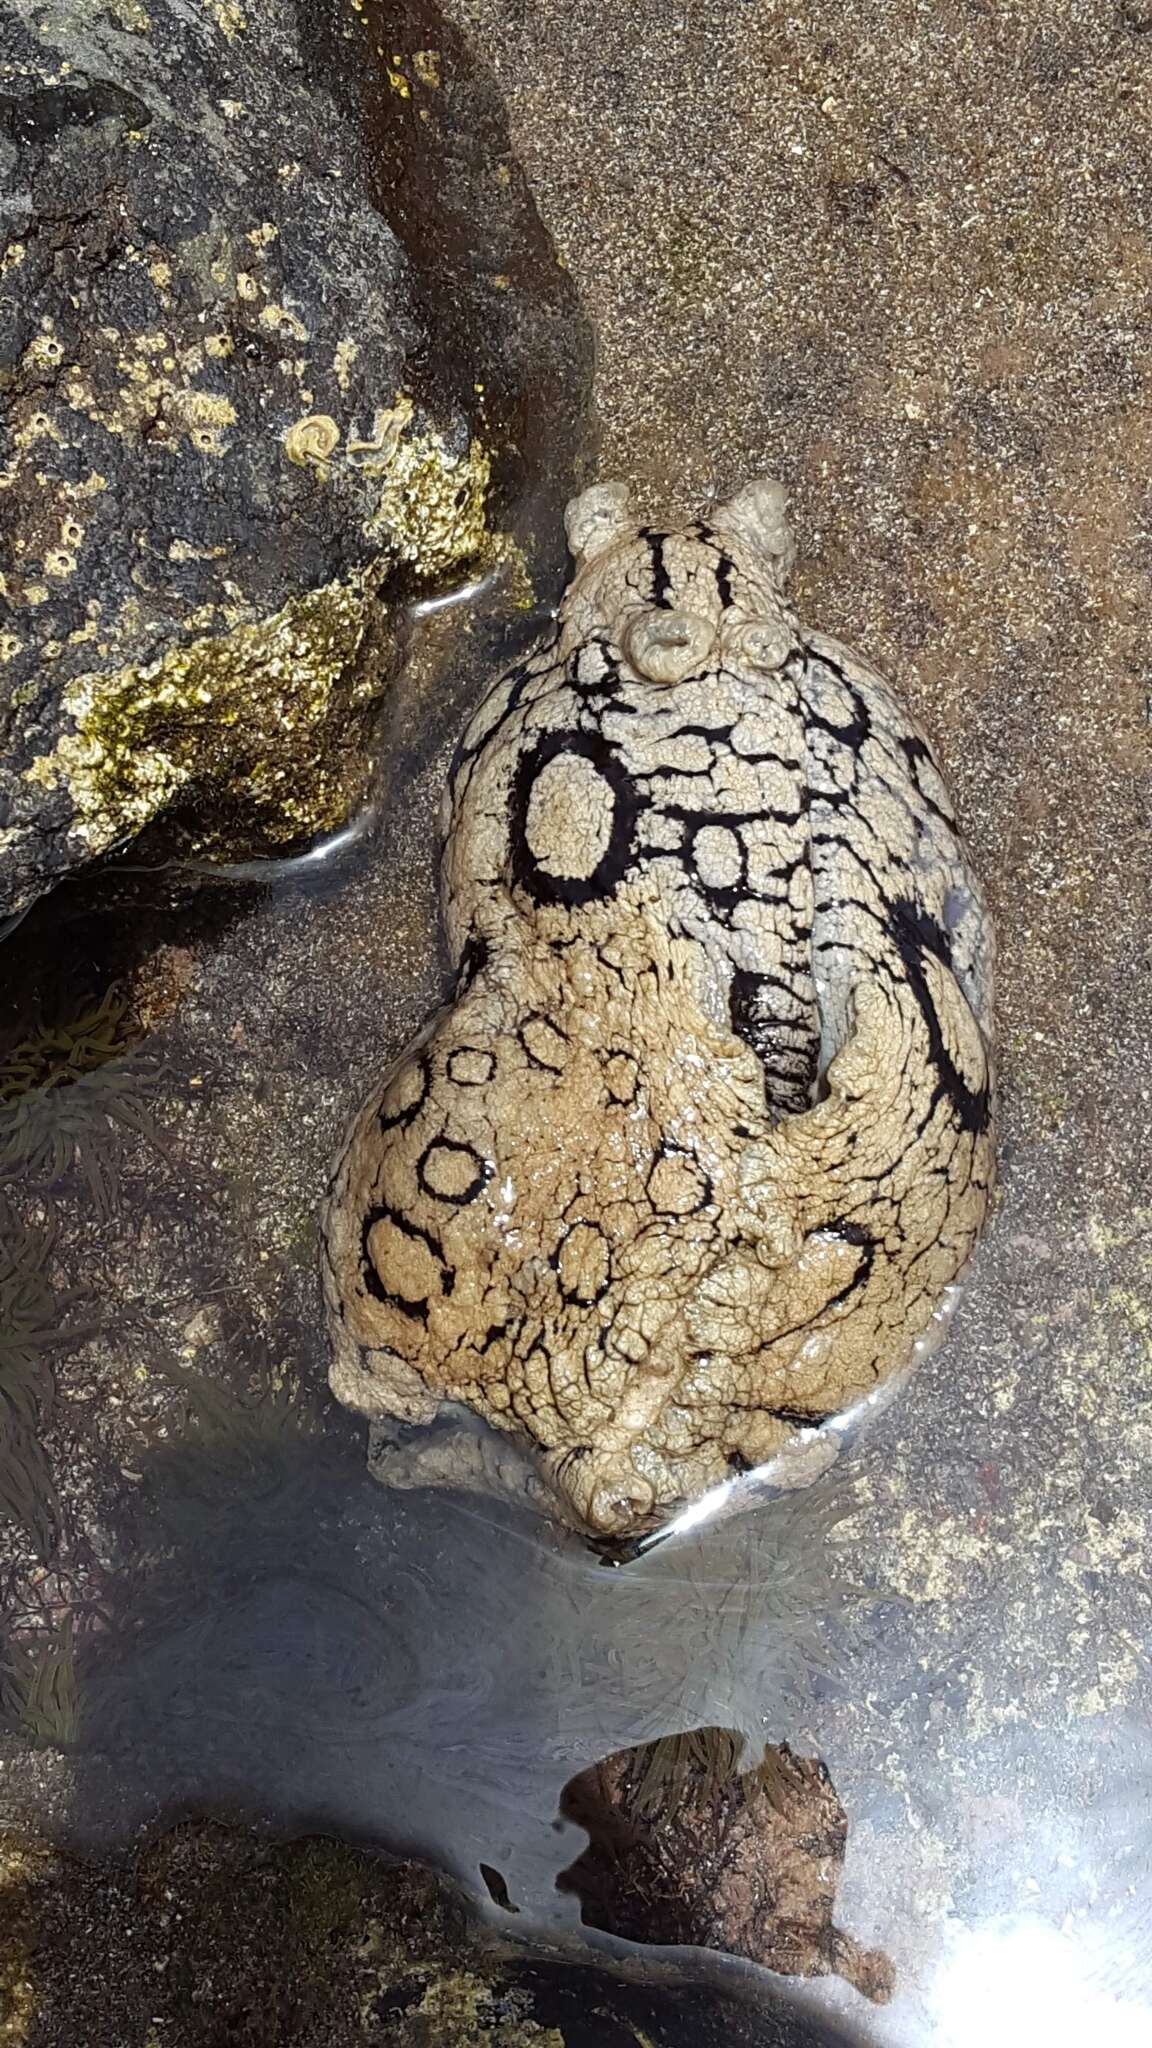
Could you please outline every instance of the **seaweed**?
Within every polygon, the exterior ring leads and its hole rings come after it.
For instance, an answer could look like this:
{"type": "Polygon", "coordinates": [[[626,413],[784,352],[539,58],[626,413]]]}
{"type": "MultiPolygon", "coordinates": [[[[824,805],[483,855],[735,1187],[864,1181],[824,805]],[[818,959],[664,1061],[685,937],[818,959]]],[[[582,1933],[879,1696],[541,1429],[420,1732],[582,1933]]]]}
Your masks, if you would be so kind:
{"type": "Polygon", "coordinates": [[[632,1784],[628,1788],[628,1809],[649,1822],[678,1811],[690,1787],[700,1784],[702,1798],[709,1807],[715,1805],[724,1786],[743,1773],[741,1767],[742,1736],[738,1733],[713,1726],[659,1738],[633,1752],[632,1784]]]}
{"type": "Polygon", "coordinates": [[[43,1019],[0,1058],[0,1183],[33,1177],[47,1188],[56,1188],[71,1171],[80,1174],[101,1217],[113,1213],[119,1186],[112,1140],[119,1130],[134,1133],[159,1149],[161,1142],[149,1101],[162,1073],[157,1061],[140,1056],[137,1027],[126,995],[115,986],[68,1018],[43,1019]]]}
{"type": "Polygon", "coordinates": [[[10,1636],[0,1654],[0,1719],[17,1729],[38,1747],[64,1749],[76,1747],[81,1731],[81,1709],[77,1678],[73,1616],[67,1613],[55,1629],[10,1636]]]}
{"type": "Polygon", "coordinates": [[[0,1198],[0,1393],[27,1423],[34,1420],[44,1401],[44,1363],[48,1354],[70,1348],[90,1332],[87,1326],[65,1326],[61,1317],[84,1298],[78,1290],[62,1294],[53,1289],[46,1275],[56,1247],[56,1227],[50,1218],[37,1226],[21,1221],[0,1198]]]}
{"type": "Polygon", "coordinates": [[[315,1421],[298,1403],[296,1387],[290,1377],[266,1376],[260,1391],[247,1399],[188,1367],[168,1365],[163,1373],[185,1396],[188,1432],[183,1448],[211,1452],[210,1465],[196,1459],[213,1489],[229,1495],[240,1485],[254,1492],[281,1484],[285,1458],[314,1433],[315,1421]]]}
{"type": "Polygon", "coordinates": [[[19,1524],[29,1537],[39,1558],[45,1562],[58,1547],[61,1531],[61,1519],[58,1495],[50,1464],[41,1439],[33,1429],[14,1423],[5,1415],[0,1432],[0,1520],[19,1524]]]}
{"type": "Polygon", "coordinates": [[[20,1222],[5,1205],[0,1205],[0,1521],[15,1521],[27,1531],[42,1559],[51,1554],[60,1536],[58,1496],[41,1439],[54,1403],[53,1355],[80,1342],[87,1332],[79,1325],[67,1326],[63,1319],[78,1296],[55,1294],[46,1276],[55,1244],[55,1230],[50,1221],[38,1228],[20,1222]]]}
{"type": "Polygon", "coordinates": [[[779,1748],[767,1744],[760,1757],[739,1732],[714,1726],[665,1736],[632,1751],[623,1795],[627,1810],[650,1824],[678,1813],[690,1793],[710,1810],[718,1804],[726,1788],[734,1788],[741,1779],[754,1779],[773,1810],[784,1812],[790,1785],[779,1748]]]}

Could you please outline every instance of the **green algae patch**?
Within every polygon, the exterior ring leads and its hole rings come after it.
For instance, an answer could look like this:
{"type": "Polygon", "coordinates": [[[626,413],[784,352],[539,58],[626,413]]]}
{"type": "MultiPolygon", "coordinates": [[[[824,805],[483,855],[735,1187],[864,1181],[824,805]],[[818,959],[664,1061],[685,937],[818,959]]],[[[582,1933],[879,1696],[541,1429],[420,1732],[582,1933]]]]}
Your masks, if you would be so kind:
{"type": "Polygon", "coordinates": [[[25,770],[25,781],[68,792],[74,811],[72,828],[92,855],[126,842],[182,795],[221,794],[275,845],[321,832],[342,820],[363,783],[367,763],[350,748],[334,746],[351,715],[372,701],[377,688],[362,657],[373,597],[371,576],[363,572],[291,599],[270,617],[179,645],[154,662],[76,676],[64,692],[64,712],[71,729],[25,770]]]}
{"type": "Polygon", "coordinates": [[[36,2014],[36,1996],[30,1967],[31,1959],[27,1946],[17,1938],[14,1942],[9,1937],[0,1950],[0,2043],[5,2048],[18,2048],[26,2041],[29,2027],[36,2014]]]}
{"type": "Polygon", "coordinates": [[[49,1866],[50,1857],[38,1848],[23,1843],[16,1835],[0,1833],[0,2048],[23,2048],[39,2008],[32,1968],[33,1943],[24,1904],[29,1887],[35,1884],[49,1866]]]}

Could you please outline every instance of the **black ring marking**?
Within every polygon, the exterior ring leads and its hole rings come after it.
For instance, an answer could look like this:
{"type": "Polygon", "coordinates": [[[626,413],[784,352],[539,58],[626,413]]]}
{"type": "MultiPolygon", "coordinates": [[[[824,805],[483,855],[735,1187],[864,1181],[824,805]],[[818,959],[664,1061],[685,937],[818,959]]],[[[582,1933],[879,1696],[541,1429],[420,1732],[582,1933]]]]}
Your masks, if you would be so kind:
{"type": "Polygon", "coordinates": [[[655,1214],[682,1217],[700,1214],[714,1202],[714,1185],[711,1177],[696,1156],[686,1148],[661,1139],[647,1178],[645,1192],[655,1214]],[[661,1207],[652,1194],[652,1180],[663,1162],[682,1158],[689,1163],[695,1180],[702,1184],[702,1193],[693,1206],[686,1209],[661,1207]]]}
{"type": "Polygon", "coordinates": [[[393,1114],[387,1114],[382,1107],[377,1114],[378,1126],[382,1132],[405,1127],[411,1124],[424,1106],[428,1098],[432,1079],[430,1062],[426,1052],[421,1051],[417,1057],[416,1065],[420,1078],[420,1091],[416,1099],[404,1109],[393,1114]]]}
{"type": "Polygon", "coordinates": [[[432,1236],[389,1205],[378,1205],[366,1211],[361,1228],[360,1266],[363,1283],[367,1292],[377,1301],[394,1308],[408,1319],[426,1325],[429,1313],[429,1296],[419,1300],[410,1300],[394,1293],[384,1286],[369,1247],[369,1238],[374,1228],[382,1222],[388,1222],[402,1235],[421,1243],[434,1259],[440,1271],[443,1294],[449,1294],[455,1276],[447,1271],[440,1246],[432,1236]]]}
{"type": "Polygon", "coordinates": [[[416,1173],[419,1186],[433,1200],[453,1206],[463,1206],[475,1199],[492,1177],[494,1170],[492,1163],[482,1159],[472,1146],[441,1136],[430,1142],[417,1162],[416,1173]],[[436,1187],[428,1178],[428,1166],[432,1157],[436,1152],[466,1157],[474,1168],[473,1178],[461,1192],[450,1193],[436,1187]]]}
{"type": "Polygon", "coordinates": [[[600,733],[570,729],[544,734],[519,761],[510,793],[510,862],[513,880],[537,905],[561,905],[574,908],[613,895],[635,860],[637,823],[646,803],[613,749],[600,733]],[[613,814],[608,846],[590,876],[553,875],[537,862],[528,842],[527,823],[533,788],[538,777],[553,760],[562,755],[576,755],[588,760],[607,785],[613,798],[613,814]]]}
{"type": "Polygon", "coordinates": [[[459,1087],[471,1087],[482,1086],[492,1079],[496,1064],[495,1056],[490,1050],[477,1046],[465,1045],[454,1049],[447,1059],[446,1072],[448,1079],[459,1087]],[[485,1063],[485,1071],[480,1074],[469,1074],[456,1071],[457,1063],[463,1060],[485,1063]]]}
{"type": "Polygon", "coordinates": [[[564,1301],[588,1308],[596,1306],[610,1290],[612,1282],[611,1247],[606,1234],[600,1225],[584,1217],[577,1217],[566,1229],[550,1259],[550,1264],[556,1272],[559,1293],[564,1301]],[[563,1277],[562,1258],[565,1247],[577,1231],[588,1233],[604,1248],[604,1278],[591,1294],[580,1287],[566,1285],[563,1277]]]}
{"type": "Polygon", "coordinates": [[[517,1030],[517,1039],[528,1061],[536,1067],[553,1074],[563,1073],[567,1063],[566,1055],[561,1055],[557,1063],[542,1057],[540,1051],[534,1051],[528,1041],[526,1033],[530,1025],[539,1023],[566,1047],[567,1036],[544,1012],[532,1011],[527,1014],[517,1030]]]}
{"type": "Polygon", "coordinates": [[[991,1091],[987,1079],[978,1090],[971,1089],[958,1070],[946,1046],[940,1022],[923,967],[924,955],[933,957],[952,973],[952,953],[949,935],[914,902],[900,898],[888,906],[888,931],[897,948],[908,980],[922,1012],[928,1034],[930,1054],[944,1090],[955,1111],[962,1130],[977,1137],[987,1131],[991,1118],[991,1091]]]}

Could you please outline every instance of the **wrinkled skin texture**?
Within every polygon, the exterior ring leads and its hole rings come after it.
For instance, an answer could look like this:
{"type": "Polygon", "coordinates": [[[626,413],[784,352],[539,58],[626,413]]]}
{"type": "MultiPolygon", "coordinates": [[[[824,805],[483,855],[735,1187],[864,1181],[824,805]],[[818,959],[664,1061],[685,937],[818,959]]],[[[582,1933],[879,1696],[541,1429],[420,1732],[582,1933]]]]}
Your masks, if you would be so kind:
{"type": "Polygon", "coordinates": [[[362,1112],[332,1186],[325,1254],[338,1396],[368,1414],[423,1421],[455,1402],[524,1443],[564,1517],[601,1537],[636,1536],[715,1483],[770,1460],[795,1433],[849,1407],[910,1359],[971,1250],[986,1211],[993,1169],[990,926],[929,749],[882,679],[840,644],[800,627],[782,592],[791,552],[779,487],[762,481],[680,533],[636,528],[619,486],[597,486],[568,508],[575,572],[551,635],[487,693],[463,738],[446,796],[442,902],[457,991],[362,1112]]]}

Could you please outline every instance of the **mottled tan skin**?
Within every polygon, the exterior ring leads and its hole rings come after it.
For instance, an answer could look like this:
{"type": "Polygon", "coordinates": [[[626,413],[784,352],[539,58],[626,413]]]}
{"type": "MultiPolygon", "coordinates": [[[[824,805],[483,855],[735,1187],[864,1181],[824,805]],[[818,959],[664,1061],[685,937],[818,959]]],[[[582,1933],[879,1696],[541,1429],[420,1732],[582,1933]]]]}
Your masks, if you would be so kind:
{"type": "Polygon", "coordinates": [[[522,1441],[565,1518],[602,1537],[635,1537],[720,1480],[770,1460],[795,1433],[847,1408],[910,1359],[981,1229],[992,1179],[991,942],[987,916],[929,749],[882,680],[839,644],[801,629],[782,592],[791,551],[778,485],[759,482],[680,533],[636,528],[619,487],[596,487],[568,510],[576,569],[551,635],[485,696],[462,742],[446,796],[443,907],[457,990],[358,1118],[330,1193],[326,1265],[337,1395],[366,1414],[424,1421],[454,1402],[522,1441]]]}

